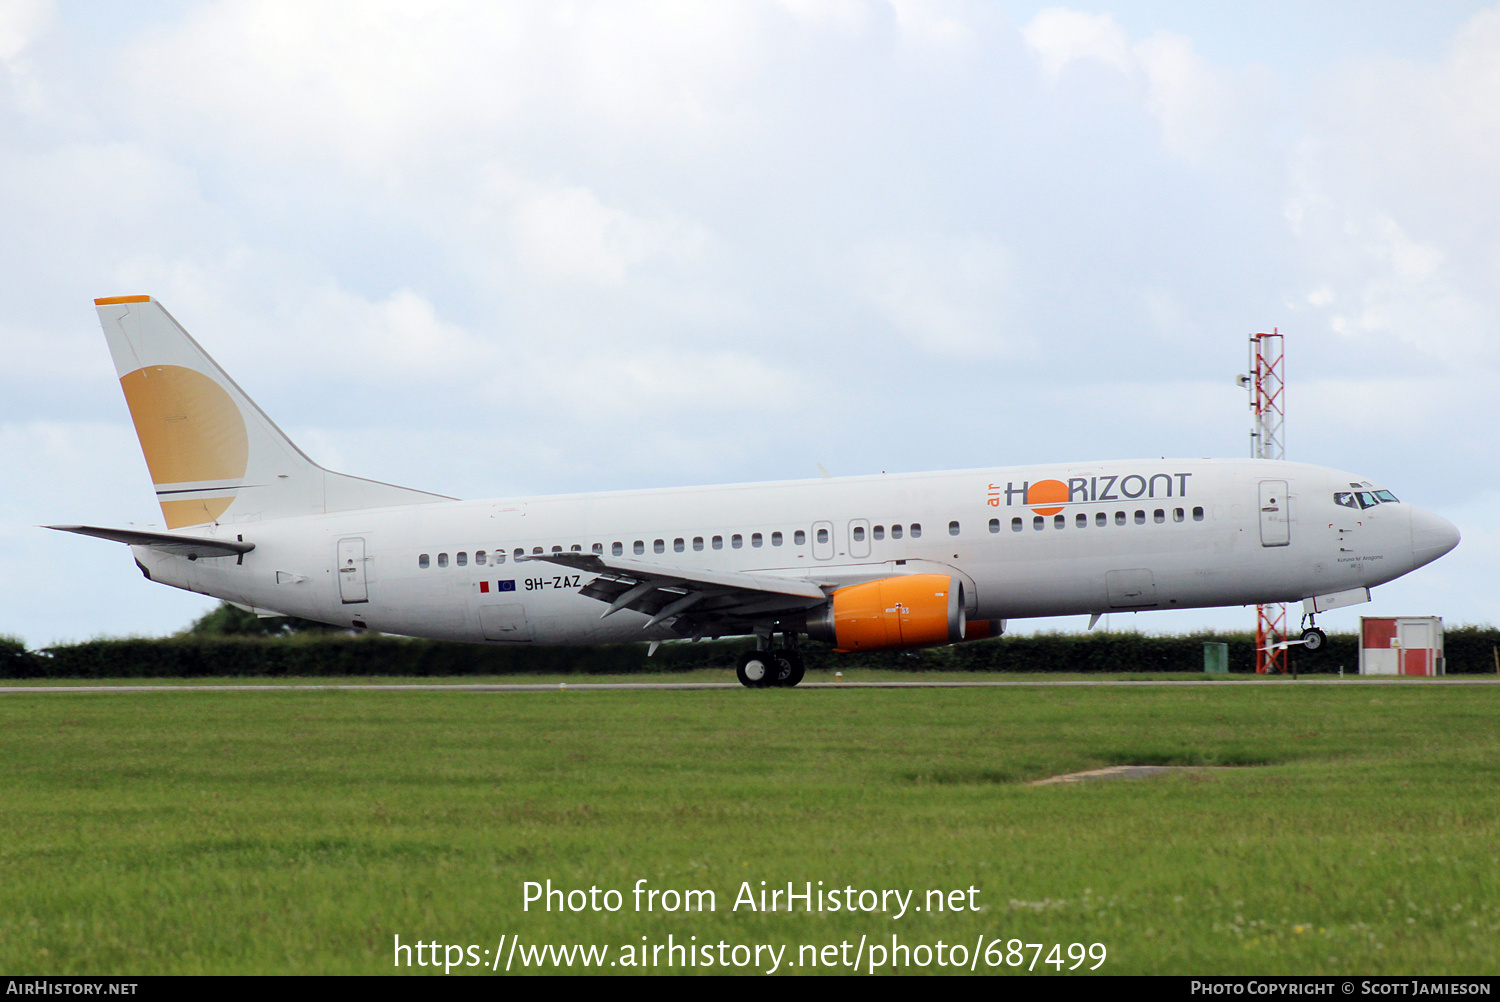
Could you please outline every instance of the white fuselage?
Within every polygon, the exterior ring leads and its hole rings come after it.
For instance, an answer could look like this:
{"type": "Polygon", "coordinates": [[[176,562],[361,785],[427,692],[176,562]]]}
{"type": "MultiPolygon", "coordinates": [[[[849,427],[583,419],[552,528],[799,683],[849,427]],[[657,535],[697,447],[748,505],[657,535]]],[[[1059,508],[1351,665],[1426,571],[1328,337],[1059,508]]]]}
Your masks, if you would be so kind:
{"type": "Polygon", "coordinates": [[[1335,493],[1371,488],[1354,475],[1310,465],[1254,460],[1144,460],[413,505],[217,525],[198,530],[208,536],[254,542],[245,555],[191,560],[136,545],[134,553],[153,580],[267,611],[398,634],[473,642],[598,643],[676,638],[669,621],[643,630],[648,616],[627,610],[601,620],[602,604],[579,594],[592,575],[515,555],[575,550],[706,571],[735,571],[811,580],[825,589],[916,572],[952,574],[964,583],[968,619],[1000,619],[1293,601],[1382,584],[1436,558],[1457,542],[1456,530],[1436,516],[1397,501],[1361,508],[1336,504],[1335,493]],[[1067,499],[1027,503],[1026,487],[1046,480],[1066,484],[1067,499]],[[512,627],[501,636],[482,628],[481,609],[504,606],[512,627]]]}

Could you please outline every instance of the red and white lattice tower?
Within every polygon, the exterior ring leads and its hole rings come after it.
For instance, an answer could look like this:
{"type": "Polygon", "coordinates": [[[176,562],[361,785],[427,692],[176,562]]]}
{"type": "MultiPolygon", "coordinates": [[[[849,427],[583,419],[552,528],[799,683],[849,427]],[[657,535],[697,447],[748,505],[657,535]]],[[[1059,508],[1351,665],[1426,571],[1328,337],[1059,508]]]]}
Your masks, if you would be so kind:
{"type": "MultiPolygon", "coordinates": [[[[1272,333],[1252,334],[1249,339],[1250,370],[1248,380],[1252,413],[1251,452],[1252,458],[1284,460],[1285,382],[1283,337],[1274,327],[1272,333]]],[[[1286,638],[1287,622],[1287,605],[1283,603],[1257,605],[1256,646],[1256,671],[1260,674],[1286,672],[1286,647],[1281,645],[1286,638]]]]}

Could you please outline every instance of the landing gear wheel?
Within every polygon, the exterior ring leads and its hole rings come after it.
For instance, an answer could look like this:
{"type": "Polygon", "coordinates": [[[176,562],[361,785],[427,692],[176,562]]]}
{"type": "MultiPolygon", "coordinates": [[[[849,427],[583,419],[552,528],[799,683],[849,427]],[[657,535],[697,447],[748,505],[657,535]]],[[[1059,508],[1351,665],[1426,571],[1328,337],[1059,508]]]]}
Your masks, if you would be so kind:
{"type": "Polygon", "coordinates": [[[766,687],[775,684],[774,673],[776,669],[775,661],[769,652],[757,651],[750,651],[741,655],[737,662],[736,671],[737,677],[742,685],[752,688],[766,687]]]}
{"type": "Polygon", "coordinates": [[[1326,634],[1319,628],[1312,627],[1302,633],[1303,649],[1311,654],[1320,650],[1326,645],[1326,634]]]}
{"type": "Polygon", "coordinates": [[[793,687],[800,683],[805,674],[805,666],[801,655],[795,651],[778,651],[773,653],[773,662],[776,668],[776,674],[774,684],[779,687],[793,687]]]}

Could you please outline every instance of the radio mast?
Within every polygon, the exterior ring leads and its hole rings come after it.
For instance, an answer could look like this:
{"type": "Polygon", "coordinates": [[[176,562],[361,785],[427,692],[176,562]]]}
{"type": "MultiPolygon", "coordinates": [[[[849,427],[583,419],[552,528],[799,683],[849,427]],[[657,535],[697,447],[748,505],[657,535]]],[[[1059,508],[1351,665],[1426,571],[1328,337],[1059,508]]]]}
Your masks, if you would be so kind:
{"type": "MultiPolygon", "coordinates": [[[[1258,333],[1249,336],[1250,374],[1242,380],[1249,390],[1252,419],[1250,438],[1252,458],[1284,460],[1285,381],[1283,336],[1274,327],[1272,334],[1258,333]]],[[[1256,605],[1256,672],[1261,674],[1286,672],[1286,637],[1287,603],[1256,605]]]]}

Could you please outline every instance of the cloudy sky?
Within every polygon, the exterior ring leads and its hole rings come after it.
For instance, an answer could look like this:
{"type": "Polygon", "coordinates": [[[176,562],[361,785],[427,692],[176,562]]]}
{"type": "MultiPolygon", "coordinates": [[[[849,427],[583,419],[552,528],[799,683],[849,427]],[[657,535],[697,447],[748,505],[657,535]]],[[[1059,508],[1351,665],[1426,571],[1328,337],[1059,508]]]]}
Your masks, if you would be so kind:
{"type": "MultiPolygon", "coordinates": [[[[844,474],[1154,456],[1246,455],[1245,334],[1276,326],[1288,336],[1288,458],[1353,470],[1458,523],[1466,538],[1457,552],[1326,621],[1348,629],[1361,613],[1441,614],[1451,622],[1495,622],[1500,508],[1500,8],[1459,2],[1217,5],[1159,2],[1060,7],[1009,0],[316,3],[264,0],[130,4],[0,0],[0,631],[32,643],[177,630],[213,603],[141,580],[123,546],[38,530],[40,523],[146,524],[160,518],[90,300],[139,292],[159,298],[311,456],[334,469],[463,497],[647,487],[844,474]]],[[[1251,612],[1231,610],[1114,617],[1153,630],[1249,626],[1251,612]]],[[[1083,617],[1032,625],[1078,630],[1083,617]]]]}

